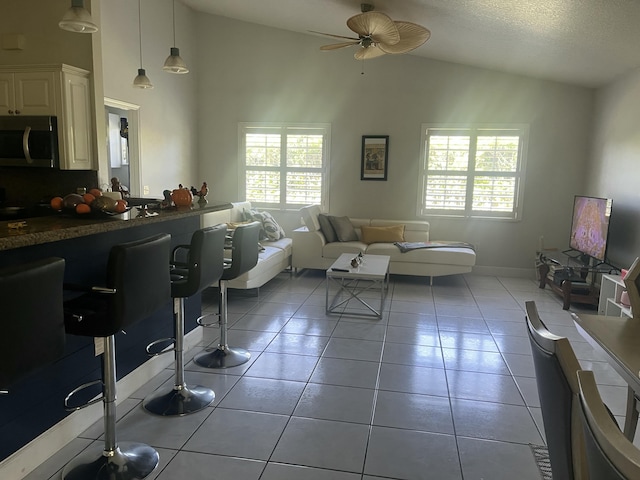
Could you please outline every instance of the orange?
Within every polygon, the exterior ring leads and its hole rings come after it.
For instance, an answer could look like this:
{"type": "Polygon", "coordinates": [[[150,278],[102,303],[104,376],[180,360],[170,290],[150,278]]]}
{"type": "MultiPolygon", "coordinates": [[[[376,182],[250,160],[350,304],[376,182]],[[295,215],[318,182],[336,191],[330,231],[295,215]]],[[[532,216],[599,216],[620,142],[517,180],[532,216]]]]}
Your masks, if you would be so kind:
{"type": "Polygon", "coordinates": [[[76,213],[81,214],[86,214],[91,212],[91,207],[85,203],[81,203],[83,204],[78,204],[76,207],[76,213]]]}
{"type": "Polygon", "coordinates": [[[63,198],[61,197],[53,197],[50,202],[50,205],[52,209],[57,210],[62,210],[63,206],[63,198]]]}
{"type": "Polygon", "coordinates": [[[96,198],[102,196],[102,191],[96,188],[92,188],[94,189],[90,189],[88,193],[92,195],[96,198]]]}
{"type": "Polygon", "coordinates": [[[91,205],[91,204],[95,199],[96,198],[93,194],[89,193],[85,193],[83,196],[83,197],[85,204],[91,205]]]}
{"type": "Polygon", "coordinates": [[[126,211],[127,205],[126,201],[122,200],[117,200],[114,209],[114,211],[118,213],[122,213],[126,211]]]}

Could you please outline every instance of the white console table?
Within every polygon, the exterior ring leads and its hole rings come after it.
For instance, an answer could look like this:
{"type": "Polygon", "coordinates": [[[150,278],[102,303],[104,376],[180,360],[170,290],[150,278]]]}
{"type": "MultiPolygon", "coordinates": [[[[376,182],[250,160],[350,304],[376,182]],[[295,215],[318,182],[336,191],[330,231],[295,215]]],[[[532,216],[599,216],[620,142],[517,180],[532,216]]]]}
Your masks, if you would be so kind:
{"type": "Polygon", "coordinates": [[[623,280],[620,275],[602,274],[601,281],[599,298],[598,311],[599,315],[615,317],[632,317],[632,313],[630,307],[624,305],[620,302],[621,294],[626,288],[623,280]]]}

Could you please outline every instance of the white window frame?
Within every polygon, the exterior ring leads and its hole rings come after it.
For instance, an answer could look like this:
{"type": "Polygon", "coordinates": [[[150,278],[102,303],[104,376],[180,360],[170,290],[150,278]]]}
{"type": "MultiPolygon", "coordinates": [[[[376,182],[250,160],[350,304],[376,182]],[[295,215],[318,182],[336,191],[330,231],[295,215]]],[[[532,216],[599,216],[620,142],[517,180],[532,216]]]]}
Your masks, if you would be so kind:
{"type": "MultiPolygon", "coordinates": [[[[304,132],[311,134],[323,134],[323,164],[320,170],[322,175],[321,200],[320,204],[324,212],[328,211],[329,171],[330,160],[331,124],[327,123],[278,123],[256,122],[242,122],[238,124],[239,188],[240,198],[246,199],[246,177],[247,171],[252,169],[246,165],[246,133],[277,133],[282,135],[281,140],[283,147],[281,151],[286,154],[286,135],[304,132]]],[[[276,170],[280,172],[282,179],[281,183],[280,200],[277,204],[272,203],[252,202],[256,206],[269,209],[294,211],[306,205],[298,204],[286,204],[286,182],[284,181],[287,171],[319,171],[315,168],[286,167],[286,163],[282,162],[279,167],[265,167],[266,170],[276,170]]]]}
{"type": "Polygon", "coordinates": [[[529,124],[480,124],[474,125],[462,124],[422,124],[421,145],[419,167],[419,185],[417,201],[417,215],[421,217],[438,217],[484,219],[510,221],[518,221],[522,220],[527,151],[528,147],[529,129],[529,124]],[[475,172],[474,168],[475,164],[472,157],[475,152],[475,146],[472,141],[470,147],[469,169],[465,171],[438,172],[438,174],[445,174],[459,176],[467,176],[467,192],[464,210],[430,209],[425,207],[426,188],[429,172],[427,168],[428,144],[429,137],[434,131],[444,135],[447,131],[454,132],[467,131],[473,140],[479,133],[505,133],[520,137],[519,147],[518,162],[515,172],[475,172]],[[506,176],[512,176],[516,179],[513,210],[509,212],[496,212],[472,211],[473,189],[473,181],[476,176],[506,176]]]}

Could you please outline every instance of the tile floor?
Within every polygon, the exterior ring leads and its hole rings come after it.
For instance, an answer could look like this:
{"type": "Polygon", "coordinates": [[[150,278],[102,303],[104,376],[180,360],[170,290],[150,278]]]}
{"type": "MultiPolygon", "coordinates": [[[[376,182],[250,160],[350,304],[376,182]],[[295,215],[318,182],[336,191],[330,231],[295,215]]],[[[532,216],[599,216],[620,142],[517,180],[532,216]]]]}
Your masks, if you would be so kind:
{"type": "MultiPolygon", "coordinates": [[[[544,444],[543,428],[523,310],[525,300],[534,300],[549,329],[570,339],[584,368],[594,369],[605,400],[622,423],[627,386],[576,332],[568,312],[562,310],[558,295],[538,289],[534,279],[465,275],[437,278],[432,287],[425,278],[392,276],[382,321],[348,315],[326,316],[324,272],[307,270],[296,276],[283,273],[252,296],[244,292],[230,292],[230,345],[248,348],[253,356],[248,364],[225,370],[207,370],[188,361],[186,382],[210,386],[217,394],[212,407],[182,418],[158,418],[142,411],[141,400],[160,385],[173,385],[173,368],[164,371],[119,405],[118,439],[145,442],[157,448],[161,463],[150,477],[158,480],[232,478],[236,480],[278,480],[471,479],[540,480],[529,444],[544,444]]],[[[56,478],[65,462],[101,437],[103,423],[98,422],[25,478],[30,480],[56,478]]],[[[218,329],[206,329],[203,344],[187,353],[187,361],[212,342],[217,344],[218,329]]],[[[203,291],[203,310],[213,313],[218,308],[214,289],[203,291]]]]}

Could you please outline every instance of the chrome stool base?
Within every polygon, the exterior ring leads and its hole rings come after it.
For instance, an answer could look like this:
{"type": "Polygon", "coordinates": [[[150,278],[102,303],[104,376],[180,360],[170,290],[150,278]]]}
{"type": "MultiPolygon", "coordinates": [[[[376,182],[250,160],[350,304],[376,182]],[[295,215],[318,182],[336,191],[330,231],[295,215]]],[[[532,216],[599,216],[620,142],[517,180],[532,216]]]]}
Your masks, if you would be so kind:
{"type": "Polygon", "coordinates": [[[102,449],[93,449],[77,457],[66,465],[62,473],[62,480],[136,480],[145,478],[156,469],[159,461],[159,456],[156,450],[146,444],[127,442],[122,442],[113,452],[106,452],[102,449]]]}
{"type": "Polygon", "coordinates": [[[184,386],[180,388],[174,387],[174,389],[168,392],[157,392],[146,398],[143,402],[143,408],[150,413],[161,416],[182,416],[202,410],[212,404],[215,398],[214,391],[205,387],[197,385],[192,387],[184,386]]]}
{"type": "Polygon", "coordinates": [[[194,362],[198,365],[205,368],[219,369],[233,367],[241,365],[249,361],[251,354],[246,350],[239,348],[233,348],[227,347],[223,348],[219,347],[212,351],[206,351],[199,354],[194,358],[194,362]]]}

